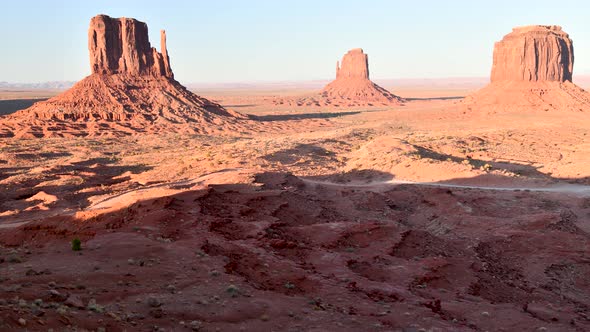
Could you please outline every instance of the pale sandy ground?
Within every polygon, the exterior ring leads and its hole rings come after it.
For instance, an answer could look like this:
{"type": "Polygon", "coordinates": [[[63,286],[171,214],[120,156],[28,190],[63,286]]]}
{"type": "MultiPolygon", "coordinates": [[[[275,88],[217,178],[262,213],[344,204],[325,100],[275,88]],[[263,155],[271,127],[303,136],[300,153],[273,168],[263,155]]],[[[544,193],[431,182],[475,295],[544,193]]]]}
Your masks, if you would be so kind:
{"type": "Polygon", "coordinates": [[[488,115],[465,113],[457,97],[471,92],[471,87],[387,87],[394,93],[410,99],[405,105],[391,108],[328,109],[276,108],[268,103],[274,96],[307,95],[313,90],[197,91],[233,110],[258,116],[259,121],[282,126],[285,131],[253,132],[227,136],[145,135],[117,138],[0,139],[0,278],[0,329],[16,330],[22,317],[29,330],[106,327],[108,331],[141,330],[269,330],[412,331],[427,329],[466,331],[477,330],[587,330],[590,326],[590,285],[587,280],[590,221],[590,200],[581,186],[590,185],[590,113],[531,112],[488,115]],[[80,256],[68,249],[71,238],[80,236],[85,247],[80,256]],[[401,184],[426,181],[437,186],[401,184]]]}
{"type": "MultiPolygon", "coordinates": [[[[34,208],[22,200],[10,201],[10,197],[28,196],[50,185],[57,189],[64,183],[84,192],[82,201],[69,203],[83,205],[95,195],[102,194],[111,181],[116,190],[124,190],[145,184],[200,177],[204,174],[228,168],[287,171],[299,176],[334,176],[368,170],[399,181],[471,183],[522,186],[554,185],[562,182],[590,184],[590,139],[588,135],[590,124],[587,113],[531,112],[524,114],[465,114],[460,107],[460,97],[475,89],[471,83],[451,88],[432,87],[428,90],[411,86],[393,91],[409,100],[405,105],[391,108],[376,107],[367,109],[309,109],[305,107],[278,107],[268,103],[275,95],[240,90],[214,95],[203,95],[236,111],[257,116],[264,123],[285,129],[281,132],[250,132],[237,137],[212,136],[153,135],[124,138],[2,140],[0,159],[2,170],[0,180],[6,191],[0,215],[15,222],[34,208]]],[[[306,89],[272,91],[281,96],[311,94],[306,89]]],[[[58,199],[52,206],[60,206],[62,199],[58,199]]],[[[47,209],[50,214],[59,210],[47,209]]]]}

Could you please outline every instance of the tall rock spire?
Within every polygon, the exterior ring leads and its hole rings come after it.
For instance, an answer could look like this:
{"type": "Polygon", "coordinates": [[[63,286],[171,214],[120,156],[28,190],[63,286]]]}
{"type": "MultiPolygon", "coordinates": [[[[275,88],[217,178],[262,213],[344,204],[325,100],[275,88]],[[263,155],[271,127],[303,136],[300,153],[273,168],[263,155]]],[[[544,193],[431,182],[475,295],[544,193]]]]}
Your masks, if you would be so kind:
{"type": "Polygon", "coordinates": [[[166,37],[166,32],[165,30],[161,30],[161,53],[163,60],[163,64],[164,76],[173,78],[172,77],[174,76],[170,66],[170,62],[167,50],[166,37]]]}

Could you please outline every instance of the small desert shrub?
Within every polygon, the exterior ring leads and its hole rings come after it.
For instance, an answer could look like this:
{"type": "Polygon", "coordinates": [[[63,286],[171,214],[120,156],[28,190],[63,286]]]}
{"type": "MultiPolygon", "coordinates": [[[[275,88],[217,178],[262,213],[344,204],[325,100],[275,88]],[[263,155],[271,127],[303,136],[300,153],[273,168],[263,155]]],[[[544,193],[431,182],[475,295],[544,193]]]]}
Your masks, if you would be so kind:
{"type": "Polygon", "coordinates": [[[77,238],[74,238],[71,242],[72,250],[75,251],[80,251],[81,249],[81,240],[77,238]]]}
{"type": "Polygon", "coordinates": [[[226,292],[229,293],[231,297],[237,297],[240,293],[240,291],[238,287],[232,284],[227,287],[226,292]]]}

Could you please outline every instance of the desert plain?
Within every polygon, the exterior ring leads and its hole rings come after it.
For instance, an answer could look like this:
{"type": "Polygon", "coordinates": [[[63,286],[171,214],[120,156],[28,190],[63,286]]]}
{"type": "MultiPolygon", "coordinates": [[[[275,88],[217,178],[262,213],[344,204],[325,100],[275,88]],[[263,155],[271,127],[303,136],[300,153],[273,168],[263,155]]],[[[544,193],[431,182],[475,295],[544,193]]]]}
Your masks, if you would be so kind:
{"type": "MultiPolygon", "coordinates": [[[[65,99],[34,105],[35,116],[16,111],[58,94],[52,90],[5,90],[0,93],[0,107],[4,113],[0,151],[0,330],[70,331],[584,331],[590,329],[590,127],[590,104],[583,88],[590,86],[583,77],[553,77],[540,82],[494,83],[523,95],[490,96],[488,82],[450,79],[385,82],[375,88],[381,94],[374,102],[367,70],[358,100],[341,97],[354,83],[324,95],[321,83],[194,87],[198,105],[215,108],[213,117],[194,115],[186,123],[172,117],[151,127],[141,119],[128,126],[123,115],[77,115],[61,118],[37,110],[65,99]],[[82,250],[72,250],[72,239],[80,239],[82,250]]],[[[104,78],[106,89],[125,85],[131,74],[94,72],[85,88],[99,86],[104,78]]],[[[179,87],[168,87],[171,71],[163,70],[157,84],[145,79],[150,89],[177,89],[192,103],[195,99],[179,87]]],[[[69,98],[67,106],[91,105],[96,99],[75,104],[69,98]]],[[[362,58],[363,51],[350,51],[362,58]]],[[[164,50],[156,59],[166,59],[164,50]]]]}

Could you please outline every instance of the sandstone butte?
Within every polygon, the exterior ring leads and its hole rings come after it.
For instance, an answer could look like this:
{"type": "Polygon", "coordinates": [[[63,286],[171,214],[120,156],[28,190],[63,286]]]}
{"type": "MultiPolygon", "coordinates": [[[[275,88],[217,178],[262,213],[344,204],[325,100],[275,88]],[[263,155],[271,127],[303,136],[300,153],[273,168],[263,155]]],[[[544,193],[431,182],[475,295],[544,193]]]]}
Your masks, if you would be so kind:
{"type": "Polygon", "coordinates": [[[369,72],[368,57],[361,48],[351,50],[344,55],[341,62],[337,62],[336,69],[336,79],[327,85],[321,92],[322,97],[335,100],[349,100],[365,103],[376,103],[389,105],[392,104],[400,104],[404,101],[399,97],[394,95],[385,89],[374,83],[370,79],[369,72]]]}
{"type": "Polygon", "coordinates": [[[174,78],[170,65],[166,44],[166,35],[164,30],[161,31],[161,53],[151,47],[148,37],[148,29],[146,24],[131,18],[124,18],[114,19],[104,15],[99,15],[91,19],[88,35],[88,47],[90,55],[90,64],[92,73],[108,75],[119,74],[128,74],[134,76],[150,75],[156,77],[163,77],[174,78]]]}
{"type": "Polygon", "coordinates": [[[499,111],[514,110],[521,111],[558,110],[584,111],[590,108],[590,95],[572,82],[574,59],[573,43],[568,34],[564,32],[560,26],[533,25],[515,28],[500,41],[495,44],[490,84],[465,99],[464,104],[471,110],[476,111],[481,110],[494,113],[499,111]]]}
{"type": "Polygon", "coordinates": [[[404,104],[404,100],[376,84],[371,81],[369,73],[368,57],[361,48],[351,50],[344,55],[341,62],[337,62],[336,69],[336,79],[324,87],[319,94],[297,98],[277,98],[273,100],[273,104],[278,107],[284,106],[293,107],[315,107],[324,108],[388,106],[395,106],[404,104]]]}
{"type": "Polygon", "coordinates": [[[88,34],[91,74],[64,93],[3,118],[0,122],[0,137],[40,137],[63,136],[130,135],[141,132],[158,132],[163,131],[197,133],[208,133],[222,127],[229,131],[238,129],[235,125],[238,119],[247,118],[242,114],[224,109],[223,107],[191,92],[174,79],[166,44],[166,32],[161,30],[161,52],[151,46],[148,37],[148,28],[146,24],[132,18],[114,18],[104,15],[98,15],[91,19],[88,34]]]}

